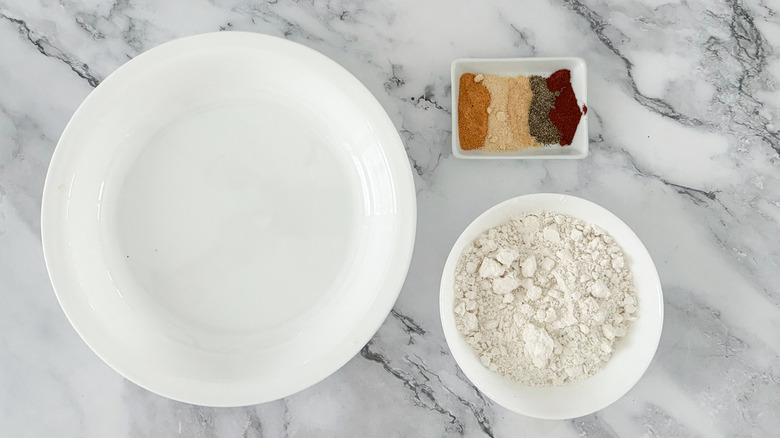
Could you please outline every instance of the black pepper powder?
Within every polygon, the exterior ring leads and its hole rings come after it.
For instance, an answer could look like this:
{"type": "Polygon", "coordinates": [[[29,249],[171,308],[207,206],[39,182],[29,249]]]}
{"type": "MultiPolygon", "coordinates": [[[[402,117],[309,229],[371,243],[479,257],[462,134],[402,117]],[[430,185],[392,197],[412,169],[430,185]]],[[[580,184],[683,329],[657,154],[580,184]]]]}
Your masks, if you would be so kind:
{"type": "Polygon", "coordinates": [[[561,137],[561,133],[549,118],[550,111],[555,105],[555,100],[559,92],[553,93],[548,89],[546,79],[540,76],[529,76],[530,86],[533,93],[529,114],[529,122],[530,134],[541,144],[559,144],[561,137]]]}

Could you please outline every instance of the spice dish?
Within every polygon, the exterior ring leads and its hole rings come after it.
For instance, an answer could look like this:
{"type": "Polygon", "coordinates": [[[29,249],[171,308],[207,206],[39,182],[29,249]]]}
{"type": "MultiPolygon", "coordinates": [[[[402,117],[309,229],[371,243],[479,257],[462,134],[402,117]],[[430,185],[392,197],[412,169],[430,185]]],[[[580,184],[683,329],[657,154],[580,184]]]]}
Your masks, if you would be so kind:
{"type": "Polygon", "coordinates": [[[179,39],[147,51],[116,70],[92,92],[72,117],[54,152],[43,192],[41,232],[46,265],[58,299],[73,327],[98,356],[127,379],[155,393],[184,402],[213,406],[250,405],[286,397],[325,378],[357,354],[386,318],[400,291],[411,259],[416,225],[416,200],[410,167],[399,134],[377,100],[353,75],[332,60],[300,44],[265,35],[239,32],[220,32],[179,39]]]}
{"type": "MultiPolygon", "coordinates": [[[[506,408],[525,415],[547,419],[567,419],[589,414],[605,407],[622,397],[639,380],[652,359],[660,339],[663,317],[663,301],[659,278],[649,253],[628,226],[607,210],[591,202],[567,195],[553,194],[534,194],[517,197],[499,204],[488,210],[472,222],[456,241],[445,264],[440,290],[440,313],[445,337],[454,358],[467,377],[486,395],[506,408]],[[541,375],[526,379],[521,376],[503,377],[496,368],[477,354],[458,328],[458,314],[463,314],[462,303],[456,300],[456,268],[465,249],[485,231],[506,223],[512,219],[546,211],[566,215],[604,230],[623,251],[616,267],[625,264],[633,275],[634,291],[624,290],[634,297],[631,302],[623,301],[622,305],[634,303],[629,310],[631,322],[614,347],[607,362],[591,376],[577,381],[562,382],[546,386],[531,386],[541,375]]],[[[534,328],[530,334],[539,339],[540,330],[534,328]]],[[[510,255],[499,254],[497,259],[502,262],[510,255]]],[[[539,350],[529,352],[533,358],[539,357],[539,350]]],[[[535,340],[531,342],[536,349],[539,345],[535,340]]],[[[590,291],[594,295],[601,295],[600,291],[590,291]]],[[[543,263],[533,269],[543,269],[543,263]]]]}
{"type": "Polygon", "coordinates": [[[470,159],[579,159],[588,155],[587,113],[587,83],[585,62],[580,58],[515,58],[511,59],[461,59],[453,61],[451,70],[452,92],[452,151],[456,157],[470,159]]]}

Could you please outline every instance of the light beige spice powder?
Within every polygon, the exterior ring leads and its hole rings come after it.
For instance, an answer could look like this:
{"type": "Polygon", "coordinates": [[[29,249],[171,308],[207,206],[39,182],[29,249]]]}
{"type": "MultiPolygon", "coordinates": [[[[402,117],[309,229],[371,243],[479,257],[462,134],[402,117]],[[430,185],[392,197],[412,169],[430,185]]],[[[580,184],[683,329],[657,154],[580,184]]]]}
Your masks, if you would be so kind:
{"type": "Polygon", "coordinates": [[[520,76],[508,77],[507,76],[489,75],[477,75],[474,81],[481,81],[488,90],[491,98],[488,110],[488,128],[484,146],[485,151],[514,151],[527,147],[537,147],[541,146],[530,133],[529,121],[529,112],[533,94],[528,76],[520,76]]]}

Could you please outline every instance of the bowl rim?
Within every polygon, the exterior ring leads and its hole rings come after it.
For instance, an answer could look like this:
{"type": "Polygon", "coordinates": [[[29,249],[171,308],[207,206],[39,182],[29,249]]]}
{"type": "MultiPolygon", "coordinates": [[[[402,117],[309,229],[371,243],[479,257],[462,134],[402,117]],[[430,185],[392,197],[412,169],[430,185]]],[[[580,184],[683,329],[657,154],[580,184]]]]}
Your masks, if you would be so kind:
{"type": "Polygon", "coordinates": [[[536,418],[558,420],[576,418],[601,410],[623,397],[642,377],[652,361],[660,341],[663,325],[663,295],[659,278],[650,254],[633,231],[614,214],[595,203],[575,196],[553,193],[536,193],[510,198],[488,209],[471,222],[456,240],[449,254],[442,274],[439,297],[441,322],[447,345],[458,366],[477,388],[495,402],[514,412],[536,418]],[[518,214],[542,211],[556,211],[583,219],[577,215],[561,209],[531,207],[539,204],[564,206],[589,210],[608,219],[613,227],[622,227],[620,236],[634,236],[630,251],[626,249],[626,238],[618,239],[615,231],[594,220],[584,219],[604,229],[620,244],[636,278],[638,265],[642,264],[642,278],[649,283],[641,288],[637,285],[637,296],[640,302],[637,321],[633,321],[628,333],[604,368],[591,378],[557,387],[532,387],[508,380],[484,367],[475,353],[454,325],[454,270],[464,247],[484,231],[505,222],[518,214]],[[588,402],[578,404],[567,394],[589,389],[603,392],[589,395],[588,402]],[[607,372],[617,374],[622,380],[620,386],[610,385],[607,372]],[[634,365],[624,370],[620,365],[634,365]],[[623,347],[624,342],[633,342],[623,347]],[[552,403],[558,399],[563,403],[552,403]]]}

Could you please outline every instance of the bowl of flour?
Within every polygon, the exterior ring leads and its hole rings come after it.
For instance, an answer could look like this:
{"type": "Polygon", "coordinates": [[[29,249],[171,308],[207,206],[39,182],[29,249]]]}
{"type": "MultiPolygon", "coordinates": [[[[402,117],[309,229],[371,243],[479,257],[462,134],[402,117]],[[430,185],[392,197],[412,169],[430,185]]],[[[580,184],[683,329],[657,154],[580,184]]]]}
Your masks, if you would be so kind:
{"type": "Polygon", "coordinates": [[[469,225],[453,246],[443,272],[440,294],[440,312],[446,340],[455,360],[466,375],[484,394],[508,409],[536,418],[565,419],[586,415],[608,406],[629,391],[646,370],[655,353],[660,337],[663,319],[663,297],[657,272],[648,251],[627,225],[604,208],[584,199],[558,194],[533,194],[510,199],[486,211],[469,225]]]}

